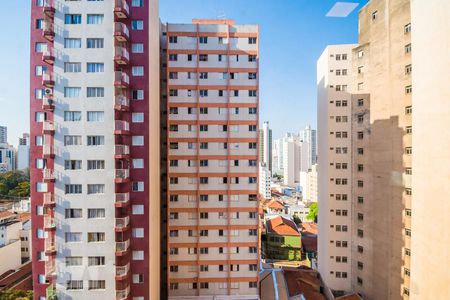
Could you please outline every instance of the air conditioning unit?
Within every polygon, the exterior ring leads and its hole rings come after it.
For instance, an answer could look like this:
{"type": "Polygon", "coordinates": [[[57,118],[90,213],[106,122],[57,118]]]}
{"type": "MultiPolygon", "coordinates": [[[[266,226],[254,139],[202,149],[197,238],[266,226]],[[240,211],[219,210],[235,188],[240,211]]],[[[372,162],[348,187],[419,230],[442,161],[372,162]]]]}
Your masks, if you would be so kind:
{"type": "Polygon", "coordinates": [[[45,95],[48,96],[53,95],[53,89],[49,88],[45,88],[45,95]]]}

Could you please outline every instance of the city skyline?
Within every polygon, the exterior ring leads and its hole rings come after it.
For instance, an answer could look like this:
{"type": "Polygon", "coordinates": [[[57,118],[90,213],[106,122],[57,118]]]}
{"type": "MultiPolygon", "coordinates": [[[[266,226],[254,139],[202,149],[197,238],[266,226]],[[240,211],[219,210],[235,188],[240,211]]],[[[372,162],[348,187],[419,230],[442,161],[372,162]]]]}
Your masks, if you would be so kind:
{"type": "MultiPolygon", "coordinates": [[[[160,3],[160,17],[162,22],[188,23],[194,18],[223,18],[232,19],[241,24],[259,24],[261,28],[261,57],[263,58],[261,66],[261,97],[262,101],[260,121],[270,121],[274,139],[282,137],[285,132],[297,132],[309,124],[316,129],[316,108],[315,63],[326,44],[352,43],[357,41],[357,25],[358,11],[368,0],[355,0],[359,5],[345,18],[331,18],[325,16],[336,2],[335,0],[315,1],[305,0],[288,2],[284,5],[278,5],[273,1],[254,1],[251,10],[239,4],[238,0],[229,1],[213,0],[215,1],[193,0],[185,1],[169,0],[160,3]],[[299,87],[303,93],[289,93],[289,87],[299,87]],[[285,30],[285,22],[291,23],[292,29],[285,30]],[[339,27],[339,31],[328,31],[329,27],[339,27]],[[308,28],[308,31],[295,31],[295,28],[308,28]],[[288,59],[295,56],[296,60],[288,59]]],[[[29,132],[28,114],[29,84],[29,40],[30,32],[29,25],[30,7],[23,1],[10,1],[4,4],[6,11],[14,11],[18,13],[5,15],[0,21],[3,29],[15,24],[16,30],[4,32],[5,39],[14,41],[10,46],[0,49],[2,56],[11,58],[5,61],[5,68],[10,71],[0,74],[0,78],[4,83],[4,87],[0,92],[0,125],[9,127],[8,143],[17,146],[18,138],[24,132],[29,132]],[[17,85],[24,88],[17,89],[17,85]]]]}

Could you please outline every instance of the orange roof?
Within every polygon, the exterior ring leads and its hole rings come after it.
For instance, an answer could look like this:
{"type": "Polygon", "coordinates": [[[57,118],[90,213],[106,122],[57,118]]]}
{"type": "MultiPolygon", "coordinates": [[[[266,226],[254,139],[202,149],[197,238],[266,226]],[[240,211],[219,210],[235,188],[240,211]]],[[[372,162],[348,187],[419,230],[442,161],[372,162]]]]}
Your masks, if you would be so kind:
{"type": "Polygon", "coordinates": [[[268,232],[275,233],[281,235],[300,235],[294,222],[280,216],[277,216],[267,221],[267,228],[268,232]]]}
{"type": "Polygon", "coordinates": [[[23,212],[25,213],[21,213],[17,215],[18,219],[20,219],[21,222],[23,222],[27,221],[31,219],[31,213],[27,212],[23,212]]]}
{"type": "Polygon", "coordinates": [[[301,223],[301,228],[302,234],[313,234],[317,235],[318,231],[318,229],[317,224],[313,223],[301,223]]]}
{"type": "Polygon", "coordinates": [[[289,292],[289,296],[291,297],[302,294],[309,300],[324,300],[326,299],[323,294],[320,293],[320,288],[322,283],[317,272],[313,270],[309,269],[287,269],[283,268],[289,292]]]}
{"type": "Polygon", "coordinates": [[[272,209],[279,210],[280,210],[284,209],[284,205],[279,201],[275,200],[271,201],[270,201],[267,206],[272,209]]]}
{"type": "Polygon", "coordinates": [[[9,211],[1,211],[0,214],[0,219],[5,218],[12,217],[10,216],[15,215],[9,211]]]}

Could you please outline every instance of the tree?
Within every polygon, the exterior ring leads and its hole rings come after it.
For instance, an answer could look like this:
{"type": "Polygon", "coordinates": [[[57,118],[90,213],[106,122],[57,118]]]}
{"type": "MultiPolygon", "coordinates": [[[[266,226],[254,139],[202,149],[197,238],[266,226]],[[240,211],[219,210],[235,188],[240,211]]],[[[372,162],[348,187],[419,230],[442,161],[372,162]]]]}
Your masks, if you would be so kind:
{"type": "Polygon", "coordinates": [[[28,291],[26,292],[21,290],[17,290],[7,289],[9,290],[0,291],[0,299],[5,300],[32,300],[33,298],[33,293],[32,291],[28,291]]]}
{"type": "Polygon", "coordinates": [[[14,189],[9,191],[9,195],[13,196],[22,197],[28,197],[30,194],[30,185],[29,181],[23,181],[25,182],[20,182],[14,189]]]}
{"type": "Polygon", "coordinates": [[[314,220],[312,221],[317,222],[318,213],[318,209],[317,202],[313,202],[309,207],[309,214],[305,217],[309,220],[314,220]]]}
{"type": "Polygon", "coordinates": [[[0,175],[0,195],[16,196],[23,197],[29,197],[29,170],[23,171],[15,171],[10,171],[0,175]]]}

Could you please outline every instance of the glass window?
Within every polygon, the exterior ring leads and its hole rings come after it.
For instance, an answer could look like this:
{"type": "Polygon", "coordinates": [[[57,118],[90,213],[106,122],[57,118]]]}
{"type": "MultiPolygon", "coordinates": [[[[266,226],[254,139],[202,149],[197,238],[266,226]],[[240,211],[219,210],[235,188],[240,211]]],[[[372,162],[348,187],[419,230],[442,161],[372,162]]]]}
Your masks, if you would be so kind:
{"type": "Polygon", "coordinates": [[[35,45],[35,52],[37,53],[41,53],[47,50],[47,43],[39,42],[38,41],[35,45]]]}
{"type": "Polygon", "coordinates": [[[81,136],[71,135],[65,135],[64,138],[64,145],[67,146],[76,145],[80,145],[82,144],[81,140],[82,142],[81,136]]]}
{"type": "Polygon", "coordinates": [[[87,97],[104,97],[104,88],[102,87],[88,87],[87,90],[87,97]]]}
{"type": "Polygon", "coordinates": [[[133,159],[132,162],[133,164],[133,168],[138,169],[144,168],[144,159],[138,158],[140,159],[133,159]]]}
{"type": "Polygon", "coordinates": [[[144,137],[142,136],[133,136],[132,139],[132,145],[135,146],[143,146],[144,144],[144,137]]]}
{"type": "Polygon", "coordinates": [[[144,22],[141,20],[132,20],[131,24],[132,26],[131,25],[132,30],[143,30],[144,22]]]}
{"type": "Polygon", "coordinates": [[[144,191],[144,182],[133,182],[132,185],[132,190],[135,192],[139,192],[144,191]]]}
{"type": "Polygon", "coordinates": [[[82,233],[80,232],[66,232],[65,235],[65,242],[81,242],[82,240],[82,233]]]}
{"type": "Polygon", "coordinates": [[[135,123],[140,123],[144,122],[144,113],[138,112],[134,113],[132,113],[132,122],[135,123]]]}
{"type": "Polygon", "coordinates": [[[88,266],[98,266],[105,265],[105,257],[103,256],[89,256],[88,259],[88,266]]]}
{"type": "Polygon", "coordinates": [[[87,193],[90,194],[103,194],[105,191],[105,185],[103,184],[88,184],[87,187],[87,193]]]}
{"type": "Polygon", "coordinates": [[[135,238],[143,238],[144,236],[144,228],[133,228],[132,232],[132,236],[135,238]]]}
{"type": "Polygon", "coordinates": [[[87,41],[87,48],[104,48],[104,39],[102,38],[88,38],[87,41]]]}
{"type": "Polygon", "coordinates": [[[143,76],[144,74],[144,67],[142,66],[133,66],[132,69],[132,75],[135,76],[143,76]]]}
{"type": "Polygon", "coordinates": [[[144,205],[132,205],[132,214],[135,215],[143,215],[144,213],[144,205]]]}
{"type": "Polygon", "coordinates": [[[90,170],[96,170],[105,169],[105,161],[103,160],[88,160],[87,163],[87,169],[90,170]]]}
{"type": "Polygon", "coordinates": [[[35,121],[38,122],[44,122],[46,119],[46,113],[42,112],[36,112],[35,115],[35,121]]]}
{"type": "Polygon", "coordinates": [[[87,136],[87,145],[89,146],[93,146],[104,145],[104,136],[87,136]]]}
{"type": "Polygon", "coordinates": [[[36,191],[39,192],[47,192],[48,189],[47,184],[48,183],[37,182],[36,185],[36,191]]]}
{"type": "Polygon", "coordinates": [[[65,17],[65,24],[81,24],[81,19],[82,21],[81,14],[66,14],[65,17]]]}
{"type": "Polygon", "coordinates": [[[66,184],[65,187],[65,193],[68,194],[81,194],[82,192],[82,185],[80,184],[66,184]]]}
{"type": "Polygon", "coordinates": [[[144,44],[142,43],[133,43],[132,46],[132,53],[143,53],[144,51],[144,44]]]}
{"type": "Polygon", "coordinates": [[[64,97],[69,98],[76,98],[80,97],[81,88],[79,87],[64,87],[64,97]]]}
{"type": "Polygon", "coordinates": [[[90,122],[103,122],[104,120],[104,112],[102,111],[88,111],[87,114],[87,121],[90,122]]]}
{"type": "Polygon", "coordinates": [[[143,0],[132,0],[132,2],[131,6],[134,7],[142,7],[143,5],[143,0]]]}
{"type": "Polygon", "coordinates": [[[102,14],[88,14],[87,17],[87,24],[101,24],[103,23],[104,15],[102,14]]]}
{"type": "Polygon", "coordinates": [[[135,260],[144,260],[144,251],[132,251],[132,259],[135,260]]]}
{"type": "Polygon", "coordinates": [[[143,100],[144,98],[144,90],[133,90],[132,93],[132,99],[135,100],[143,100]]]}
{"type": "MultiPolygon", "coordinates": [[[[45,73],[47,71],[47,67],[45,66],[36,66],[35,69],[35,75],[38,76],[42,76],[44,72],[45,73]]],[[[41,90],[42,92],[42,89],[41,90]]]]}
{"type": "Polygon", "coordinates": [[[65,111],[64,114],[64,121],[81,121],[81,111],[65,111]]]}
{"type": "Polygon", "coordinates": [[[64,41],[64,47],[67,48],[81,48],[81,39],[79,38],[65,38],[64,41]]]}
{"type": "Polygon", "coordinates": [[[67,62],[65,62],[64,65],[64,72],[69,73],[74,73],[81,72],[81,63],[67,62]]]}
{"type": "Polygon", "coordinates": [[[104,63],[87,63],[87,72],[90,73],[95,73],[104,72],[104,63]]]}
{"type": "Polygon", "coordinates": [[[88,218],[92,219],[93,218],[105,218],[105,209],[103,208],[92,208],[88,209],[88,218]]]}

